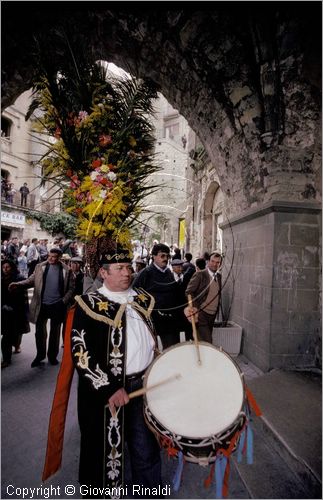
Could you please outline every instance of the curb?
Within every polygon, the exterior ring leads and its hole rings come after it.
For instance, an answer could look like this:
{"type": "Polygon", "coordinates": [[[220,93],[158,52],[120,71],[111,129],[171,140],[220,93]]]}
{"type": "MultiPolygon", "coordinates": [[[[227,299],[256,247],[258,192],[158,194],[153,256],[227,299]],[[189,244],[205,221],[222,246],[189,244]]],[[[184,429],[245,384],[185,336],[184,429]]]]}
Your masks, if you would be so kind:
{"type": "Polygon", "coordinates": [[[315,471],[311,468],[309,464],[300,457],[296,455],[289,445],[264,416],[260,416],[258,420],[264,433],[265,437],[269,443],[281,457],[289,467],[296,475],[302,483],[310,496],[307,498],[322,499],[322,483],[321,479],[315,471]]]}

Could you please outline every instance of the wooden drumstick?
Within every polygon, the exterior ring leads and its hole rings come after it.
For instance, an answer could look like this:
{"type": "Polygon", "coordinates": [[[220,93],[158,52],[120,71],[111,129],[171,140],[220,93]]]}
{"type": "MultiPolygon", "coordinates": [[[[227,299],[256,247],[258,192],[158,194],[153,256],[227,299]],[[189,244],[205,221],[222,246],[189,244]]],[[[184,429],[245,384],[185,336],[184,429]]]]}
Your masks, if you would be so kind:
{"type": "Polygon", "coordinates": [[[173,380],[181,378],[181,374],[177,372],[177,374],[171,376],[166,379],[163,380],[148,387],[142,388],[134,391],[129,394],[128,395],[129,399],[131,399],[142,395],[153,389],[165,384],[173,380]]]}
{"type": "MultiPolygon", "coordinates": [[[[196,349],[197,353],[198,360],[198,364],[201,365],[202,364],[200,356],[200,353],[198,339],[197,331],[195,322],[194,313],[192,316],[192,324],[193,336],[196,349]]],[[[193,307],[192,303],[192,299],[191,295],[188,295],[188,301],[189,307],[193,307]]]]}

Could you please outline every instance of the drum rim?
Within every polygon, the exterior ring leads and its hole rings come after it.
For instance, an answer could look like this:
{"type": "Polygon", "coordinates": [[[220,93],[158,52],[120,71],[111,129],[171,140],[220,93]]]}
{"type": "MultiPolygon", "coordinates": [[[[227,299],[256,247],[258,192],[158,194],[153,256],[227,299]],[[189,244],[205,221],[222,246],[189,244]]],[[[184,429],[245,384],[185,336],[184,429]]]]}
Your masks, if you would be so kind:
{"type": "MultiPolygon", "coordinates": [[[[225,355],[232,361],[236,368],[240,376],[242,387],[242,394],[243,394],[241,406],[235,419],[226,427],[220,432],[223,433],[230,429],[237,420],[243,411],[243,409],[246,399],[246,392],[245,388],[244,375],[242,371],[234,359],[225,351],[221,348],[214,345],[208,342],[203,341],[199,341],[198,344],[213,348],[218,351],[225,355]]],[[[186,345],[194,345],[194,341],[188,341],[175,344],[162,351],[151,363],[147,369],[144,375],[143,380],[143,388],[146,389],[149,374],[152,368],[159,358],[168,352],[176,348],[186,345]]],[[[208,437],[217,436],[217,434],[213,434],[208,436],[194,437],[188,436],[181,434],[181,438],[198,440],[199,439],[204,440],[208,438],[208,437]]],[[[146,392],[143,397],[144,401],[144,407],[148,408],[150,412],[160,425],[163,427],[163,425],[160,421],[152,412],[148,405],[146,392]]],[[[174,434],[171,430],[165,429],[169,432],[174,434]]],[[[158,432],[156,428],[154,432],[158,432]]]]}

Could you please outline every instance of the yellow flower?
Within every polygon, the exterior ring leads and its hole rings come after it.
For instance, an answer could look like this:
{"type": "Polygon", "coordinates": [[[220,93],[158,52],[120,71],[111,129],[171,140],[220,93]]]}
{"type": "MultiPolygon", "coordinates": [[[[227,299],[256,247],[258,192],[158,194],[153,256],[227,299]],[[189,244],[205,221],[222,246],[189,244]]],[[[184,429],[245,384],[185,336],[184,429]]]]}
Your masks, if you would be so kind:
{"type": "Polygon", "coordinates": [[[131,147],[137,146],[136,145],[137,143],[135,138],[132,136],[130,136],[129,139],[129,143],[131,147]]]}

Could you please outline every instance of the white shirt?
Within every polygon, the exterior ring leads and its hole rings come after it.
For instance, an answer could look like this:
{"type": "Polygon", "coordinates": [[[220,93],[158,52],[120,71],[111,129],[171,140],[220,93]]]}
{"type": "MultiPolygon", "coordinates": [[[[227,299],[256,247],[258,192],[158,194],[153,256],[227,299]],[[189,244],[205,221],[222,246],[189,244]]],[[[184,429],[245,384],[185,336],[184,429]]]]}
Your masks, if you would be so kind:
{"type": "Polygon", "coordinates": [[[160,271],[164,273],[168,270],[166,269],[170,269],[169,268],[168,266],[164,268],[159,267],[155,262],[153,262],[154,266],[160,271]]]}
{"type": "Polygon", "coordinates": [[[155,342],[148,328],[139,314],[136,310],[132,308],[130,304],[133,302],[133,297],[138,294],[130,288],[127,290],[120,292],[115,292],[111,291],[104,285],[97,290],[97,291],[109,299],[120,304],[127,304],[126,313],[127,330],[126,343],[126,374],[129,375],[139,372],[146,369],[153,359],[155,342]]]}
{"type": "Polygon", "coordinates": [[[176,282],[179,281],[183,281],[183,274],[178,275],[176,272],[172,271],[174,278],[176,282]]]}

